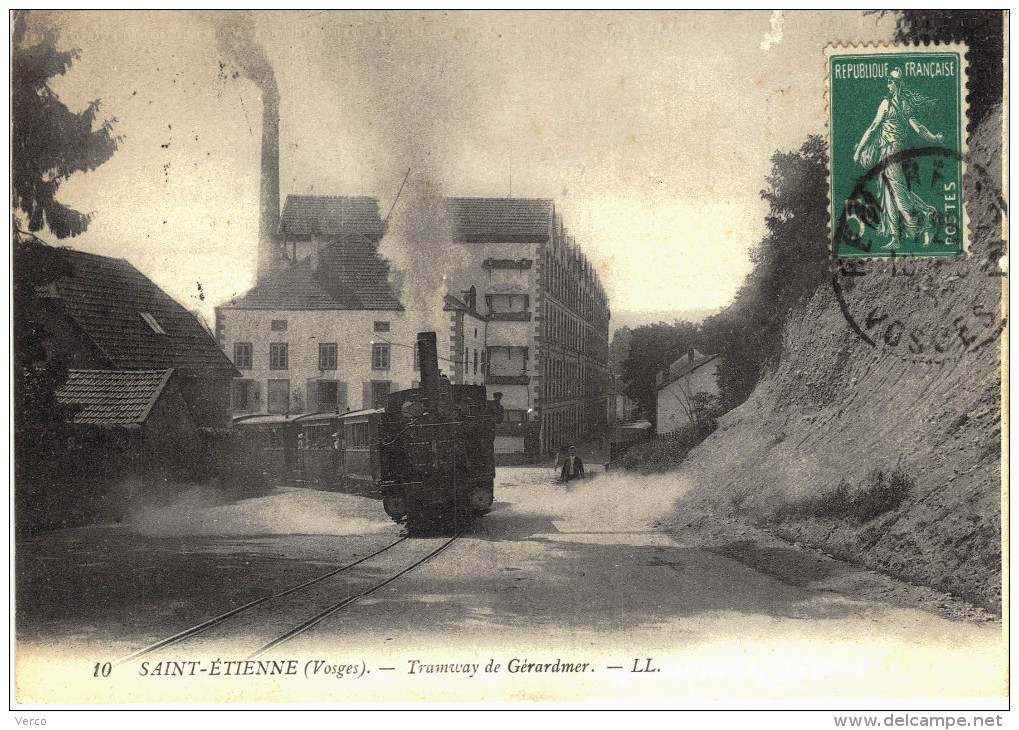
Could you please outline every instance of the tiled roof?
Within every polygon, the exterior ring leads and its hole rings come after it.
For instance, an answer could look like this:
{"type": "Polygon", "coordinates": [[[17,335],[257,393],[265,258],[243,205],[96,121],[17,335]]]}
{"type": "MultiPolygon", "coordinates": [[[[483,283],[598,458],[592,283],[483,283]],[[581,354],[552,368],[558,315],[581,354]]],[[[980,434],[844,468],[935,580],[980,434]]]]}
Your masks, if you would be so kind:
{"type": "Polygon", "coordinates": [[[150,411],[172,374],[172,369],[160,370],[123,371],[103,370],[70,370],[66,381],[57,392],[57,400],[63,404],[81,406],[73,418],[73,423],[103,426],[126,426],[144,423],[150,411]]]}
{"type": "Polygon", "coordinates": [[[381,238],[384,232],[384,226],[380,216],[377,199],[367,197],[319,196],[307,195],[287,195],[281,218],[281,231],[287,234],[298,235],[320,234],[326,236],[343,236],[351,234],[359,234],[376,239],[381,238]]]}
{"type": "Polygon", "coordinates": [[[376,243],[362,236],[351,235],[323,247],[318,255],[319,263],[315,266],[313,257],[307,257],[291,267],[274,272],[239,299],[227,303],[221,308],[290,310],[323,309],[358,310],[399,310],[403,308],[389,284],[389,263],[379,255],[376,243]]]}
{"type": "Polygon", "coordinates": [[[717,354],[714,355],[702,356],[698,352],[692,362],[686,358],[681,358],[673,363],[668,371],[660,374],[662,382],[658,387],[659,390],[671,384],[698,369],[702,366],[718,358],[717,354]]]}
{"type": "Polygon", "coordinates": [[[534,242],[548,240],[552,226],[554,210],[553,200],[544,199],[478,198],[449,198],[446,202],[446,212],[454,241],[471,242],[534,242]]]}
{"type": "Polygon", "coordinates": [[[194,316],[126,261],[67,249],[54,249],[73,266],[73,275],[61,278],[55,283],[53,299],[104,355],[112,367],[123,369],[163,369],[168,368],[225,369],[234,370],[232,363],[194,316]],[[165,334],[160,334],[141,315],[148,312],[165,334]]]}

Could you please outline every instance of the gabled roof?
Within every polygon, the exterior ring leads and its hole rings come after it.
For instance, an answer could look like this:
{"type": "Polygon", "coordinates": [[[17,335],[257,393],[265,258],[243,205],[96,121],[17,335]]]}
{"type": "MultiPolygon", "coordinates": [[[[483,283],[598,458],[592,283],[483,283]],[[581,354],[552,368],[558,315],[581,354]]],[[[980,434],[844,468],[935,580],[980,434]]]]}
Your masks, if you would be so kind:
{"type": "Polygon", "coordinates": [[[693,361],[686,357],[682,357],[671,364],[668,371],[660,373],[661,381],[657,386],[658,391],[664,388],[698,369],[704,365],[719,358],[717,354],[705,356],[695,351],[693,361]]]}
{"type": "Polygon", "coordinates": [[[446,294],[443,299],[444,305],[443,307],[444,311],[461,311],[478,319],[484,320],[485,316],[469,306],[459,299],[450,294],[446,294]]]}
{"type": "Polygon", "coordinates": [[[48,291],[48,301],[53,302],[76,323],[85,336],[95,345],[112,367],[120,369],[149,369],[182,368],[235,370],[215,341],[192,314],[126,261],[58,247],[52,251],[66,260],[73,269],[73,274],[58,279],[48,291]],[[147,313],[165,334],[161,333],[142,316],[147,313]]]}
{"type": "Polygon", "coordinates": [[[56,397],[61,404],[81,406],[73,418],[74,423],[107,427],[139,425],[145,422],[152,407],[158,399],[173,373],[173,369],[160,370],[123,371],[115,370],[70,370],[66,381],[57,392],[56,397]]]}
{"type": "Polygon", "coordinates": [[[375,198],[362,197],[299,195],[287,195],[281,218],[281,233],[299,236],[314,234],[333,237],[358,234],[378,240],[384,234],[385,228],[379,213],[378,202],[375,198]]]}
{"type": "Polygon", "coordinates": [[[446,211],[453,240],[457,242],[539,242],[547,240],[551,234],[554,211],[553,201],[548,199],[479,198],[447,198],[446,211]]]}
{"type": "Polygon", "coordinates": [[[350,235],[342,239],[324,246],[319,253],[317,267],[314,256],[310,256],[291,266],[271,273],[263,281],[240,298],[222,306],[222,309],[329,310],[402,310],[402,306],[393,291],[389,281],[389,263],[379,255],[376,243],[360,235],[350,235]]]}

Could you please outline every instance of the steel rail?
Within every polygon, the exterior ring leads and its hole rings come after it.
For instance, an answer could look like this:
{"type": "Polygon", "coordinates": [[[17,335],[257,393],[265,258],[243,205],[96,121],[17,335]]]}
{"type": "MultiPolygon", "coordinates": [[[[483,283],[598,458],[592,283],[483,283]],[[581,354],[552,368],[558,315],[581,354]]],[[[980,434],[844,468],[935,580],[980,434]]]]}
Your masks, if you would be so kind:
{"type": "Polygon", "coordinates": [[[294,638],[320,623],[333,614],[386,586],[445,550],[466,532],[466,528],[449,539],[441,546],[392,576],[364,591],[356,595],[345,597],[299,625],[266,644],[245,659],[249,660],[254,659],[264,654],[274,648],[294,638]]]}
{"type": "Polygon", "coordinates": [[[392,543],[355,561],[330,571],[320,576],[274,594],[267,595],[235,608],[136,651],[129,655],[114,661],[112,665],[117,666],[188,638],[192,637],[249,609],[275,599],[281,598],[309,587],[356,566],[384,552],[409,539],[406,535],[392,543]]]}

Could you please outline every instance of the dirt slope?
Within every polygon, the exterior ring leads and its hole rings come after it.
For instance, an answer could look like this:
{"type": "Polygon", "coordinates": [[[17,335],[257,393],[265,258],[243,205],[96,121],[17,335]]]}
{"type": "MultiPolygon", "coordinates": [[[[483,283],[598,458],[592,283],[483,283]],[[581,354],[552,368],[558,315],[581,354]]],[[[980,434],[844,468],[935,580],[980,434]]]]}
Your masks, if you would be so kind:
{"type": "Polygon", "coordinates": [[[739,515],[776,528],[783,535],[892,574],[959,595],[993,610],[1000,610],[1000,521],[1002,281],[998,266],[1001,253],[1001,110],[971,136],[966,189],[972,232],[970,255],[963,261],[920,260],[864,263],[855,274],[837,276],[838,285],[825,286],[789,317],[781,360],[744,404],[722,418],[719,429],[691,454],[682,471],[697,485],[677,511],[674,524],[694,505],[716,514],[739,515]]]}

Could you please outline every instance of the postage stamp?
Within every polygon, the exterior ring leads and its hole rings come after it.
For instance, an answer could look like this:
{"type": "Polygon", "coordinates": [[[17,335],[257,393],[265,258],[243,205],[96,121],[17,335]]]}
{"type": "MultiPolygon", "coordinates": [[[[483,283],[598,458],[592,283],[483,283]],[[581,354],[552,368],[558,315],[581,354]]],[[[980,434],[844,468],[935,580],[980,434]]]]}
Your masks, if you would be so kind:
{"type": "Polygon", "coordinates": [[[837,258],[884,258],[896,256],[954,256],[966,251],[966,228],[962,182],[966,135],[966,47],[960,44],[926,46],[830,46],[826,47],[829,124],[830,221],[833,255],[837,258]]]}

